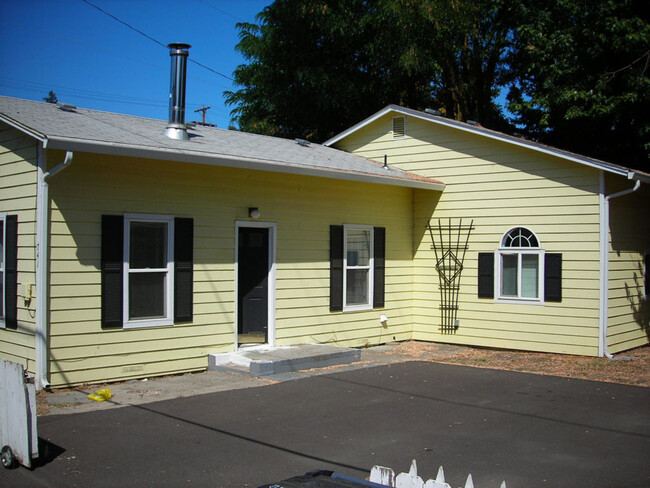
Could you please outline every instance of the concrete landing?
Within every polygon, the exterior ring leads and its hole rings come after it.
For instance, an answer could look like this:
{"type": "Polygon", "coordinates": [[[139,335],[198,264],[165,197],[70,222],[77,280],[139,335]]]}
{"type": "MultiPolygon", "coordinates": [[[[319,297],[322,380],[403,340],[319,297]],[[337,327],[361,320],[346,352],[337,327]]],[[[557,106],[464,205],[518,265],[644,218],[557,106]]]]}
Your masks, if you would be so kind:
{"type": "Polygon", "coordinates": [[[280,373],[285,373],[316,368],[320,368],[357,362],[361,359],[361,350],[317,344],[272,348],[267,346],[241,348],[236,352],[220,354],[209,354],[208,371],[223,370],[248,371],[251,376],[256,377],[267,376],[280,373]]]}

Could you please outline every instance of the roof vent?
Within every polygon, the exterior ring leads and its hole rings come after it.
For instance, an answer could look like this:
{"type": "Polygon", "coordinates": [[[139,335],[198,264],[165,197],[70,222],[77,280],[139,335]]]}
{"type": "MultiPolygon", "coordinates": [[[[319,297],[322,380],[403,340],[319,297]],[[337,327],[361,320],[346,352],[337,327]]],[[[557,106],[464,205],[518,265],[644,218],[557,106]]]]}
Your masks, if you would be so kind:
{"type": "Polygon", "coordinates": [[[466,120],[466,123],[470,125],[477,126],[479,125],[479,122],[474,120],[466,120]]]}
{"type": "Polygon", "coordinates": [[[440,111],[432,109],[427,108],[426,110],[425,108],[425,112],[429,114],[437,116],[441,116],[442,114],[440,111]]]}
{"type": "Polygon", "coordinates": [[[296,138],[295,141],[298,144],[304,147],[308,147],[310,146],[310,142],[304,139],[296,138]]]}
{"type": "Polygon", "coordinates": [[[172,139],[181,140],[188,140],[189,136],[187,132],[187,127],[185,123],[185,103],[186,81],[186,71],[188,52],[191,45],[180,43],[173,43],[168,45],[170,49],[171,65],[169,116],[169,122],[163,134],[172,139]]]}
{"type": "Polygon", "coordinates": [[[399,117],[392,117],[392,127],[393,139],[400,139],[405,137],[405,119],[404,115],[399,117]]]}
{"type": "Polygon", "coordinates": [[[59,102],[57,102],[57,106],[62,110],[68,112],[76,112],[77,107],[73,105],[65,103],[59,102]]]}

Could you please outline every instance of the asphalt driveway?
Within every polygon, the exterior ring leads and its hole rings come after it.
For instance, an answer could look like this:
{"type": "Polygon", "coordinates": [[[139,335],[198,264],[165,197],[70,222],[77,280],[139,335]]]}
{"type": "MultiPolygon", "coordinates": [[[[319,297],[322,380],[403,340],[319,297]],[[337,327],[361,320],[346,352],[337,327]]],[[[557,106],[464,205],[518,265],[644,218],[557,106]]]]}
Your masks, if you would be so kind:
{"type": "Polygon", "coordinates": [[[40,417],[38,427],[47,459],[37,469],[0,470],[0,486],[33,487],[131,487],[158,486],[253,487],[317,469],[331,469],[351,476],[364,477],[375,463],[407,471],[411,460],[416,458],[421,476],[434,477],[440,464],[444,466],[446,478],[453,487],[462,486],[468,473],[472,473],[476,488],[497,488],[504,479],[509,487],[650,487],[650,389],[620,385],[422,362],[411,362],[312,377],[256,388],[235,390],[89,413],[40,417]]]}

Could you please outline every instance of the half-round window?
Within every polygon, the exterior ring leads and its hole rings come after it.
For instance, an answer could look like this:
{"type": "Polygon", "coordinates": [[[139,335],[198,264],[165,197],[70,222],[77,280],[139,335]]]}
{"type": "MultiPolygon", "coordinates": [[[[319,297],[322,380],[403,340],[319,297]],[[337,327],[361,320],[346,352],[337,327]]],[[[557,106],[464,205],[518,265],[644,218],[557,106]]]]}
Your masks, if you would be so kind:
{"type": "Polygon", "coordinates": [[[511,301],[529,301],[541,302],[543,294],[544,258],[544,250],[540,248],[539,241],[533,232],[524,227],[516,227],[506,232],[501,241],[501,247],[497,250],[498,262],[497,278],[498,288],[498,300],[511,301]]]}
{"type": "Polygon", "coordinates": [[[503,236],[501,243],[501,247],[512,248],[539,248],[539,241],[532,231],[523,227],[517,227],[512,229],[503,236]]]}

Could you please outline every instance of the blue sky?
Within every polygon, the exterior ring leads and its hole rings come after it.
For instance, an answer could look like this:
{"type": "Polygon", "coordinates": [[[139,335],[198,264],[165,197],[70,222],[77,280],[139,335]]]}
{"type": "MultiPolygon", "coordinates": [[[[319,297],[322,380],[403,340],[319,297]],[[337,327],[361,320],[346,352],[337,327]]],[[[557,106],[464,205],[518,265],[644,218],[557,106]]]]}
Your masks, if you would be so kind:
{"type": "MultiPolygon", "coordinates": [[[[168,114],[170,58],[168,50],[106,15],[82,0],[0,0],[0,43],[3,47],[0,57],[0,95],[41,101],[52,89],[60,101],[82,107],[167,120],[168,114]]],[[[191,43],[190,58],[230,78],[235,67],[245,61],[234,49],[238,41],[237,22],[254,22],[256,14],[273,0],[87,0],[93,4],[164,44],[178,42],[191,43]]],[[[224,105],[223,91],[233,89],[232,81],[190,62],[188,66],[186,120],[201,120],[201,114],[193,111],[205,105],[212,107],[206,113],[206,121],[227,129],[230,119],[230,108],[224,105]]]]}

